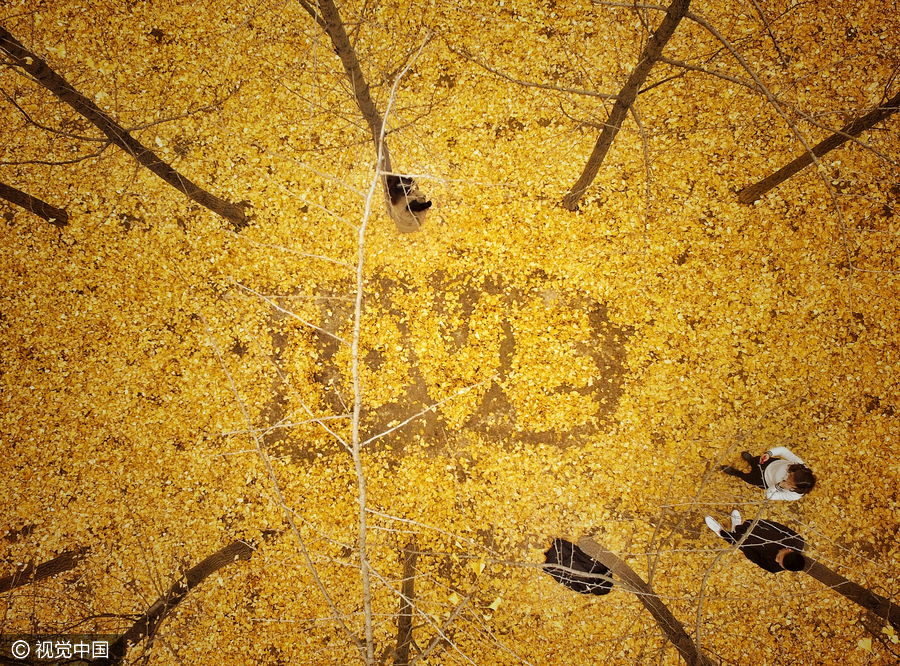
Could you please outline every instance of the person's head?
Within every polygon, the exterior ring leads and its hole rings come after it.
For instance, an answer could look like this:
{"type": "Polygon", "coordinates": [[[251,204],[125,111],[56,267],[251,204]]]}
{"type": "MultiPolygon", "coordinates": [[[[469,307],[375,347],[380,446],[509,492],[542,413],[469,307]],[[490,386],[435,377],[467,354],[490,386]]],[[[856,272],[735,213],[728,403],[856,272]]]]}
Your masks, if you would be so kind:
{"type": "Polygon", "coordinates": [[[776,556],[776,560],[785,570],[792,571],[800,571],[805,568],[806,563],[805,559],[801,553],[795,550],[788,548],[782,548],[776,556]]]}
{"type": "Polygon", "coordinates": [[[788,475],[785,481],[784,485],[789,487],[794,492],[805,495],[813,489],[816,483],[816,478],[812,471],[804,465],[798,464],[793,464],[788,467],[788,475]]]}

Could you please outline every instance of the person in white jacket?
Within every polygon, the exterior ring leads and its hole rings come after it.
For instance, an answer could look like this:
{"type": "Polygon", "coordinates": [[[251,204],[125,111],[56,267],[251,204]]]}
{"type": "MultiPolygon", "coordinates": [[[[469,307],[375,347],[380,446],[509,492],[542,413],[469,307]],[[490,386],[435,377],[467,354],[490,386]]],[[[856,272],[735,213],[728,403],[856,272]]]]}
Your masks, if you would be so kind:
{"type": "Polygon", "coordinates": [[[742,452],[741,456],[751,467],[750,472],[743,472],[729,466],[721,466],[721,471],[728,475],[737,477],[752,485],[765,489],[767,498],[771,500],[790,501],[797,500],[812,490],[816,482],[816,477],[802,460],[785,447],[776,447],[755,458],[747,451],[742,452]]]}

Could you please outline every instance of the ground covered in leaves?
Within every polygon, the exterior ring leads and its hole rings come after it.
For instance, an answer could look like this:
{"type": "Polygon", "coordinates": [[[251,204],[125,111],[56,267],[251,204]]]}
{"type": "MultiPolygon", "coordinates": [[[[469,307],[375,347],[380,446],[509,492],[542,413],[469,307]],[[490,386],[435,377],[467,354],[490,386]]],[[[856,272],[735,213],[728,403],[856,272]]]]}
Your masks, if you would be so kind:
{"type": "Polygon", "coordinates": [[[0,442],[3,574],[78,547],[91,549],[78,569],[0,596],[0,633],[127,628],[186,569],[237,538],[256,547],[253,559],[224,568],[190,594],[158,632],[149,663],[298,663],[351,663],[358,653],[333,615],[362,637],[364,620],[359,561],[359,479],[347,449],[354,396],[351,376],[358,227],[366,219],[363,308],[360,319],[361,435],[373,587],[373,633],[379,654],[396,639],[403,547],[418,549],[414,637],[428,664],[680,663],[678,655],[636,599],[620,589],[600,598],[576,596],[536,569],[552,538],[593,534],[649,581],[706,653],[727,664],[896,664],[898,649],[876,620],[804,574],[764,574],[703,527],[705,513],[724,520],[733,507],[789,525],[803,535],[813,558],[874,591],[897,600],[900,395],[898,119],[894,118],[821,160],[752,206],[739,205],[736,194],[803,151],[786,118],[811,145],[897,91],[899,13],[889,0],[845,4],[769,3],[697,3],[691,9],[709,21],[779,102],[782,115],[758,93],[731,51],[693,20],[681,23],[665,55],[732,79],[659,63],[614,146],[577,214],[558,205],[586,161],[612,102],[582,92],[617,93],[662,13],[596,3],[356,3],[340,7],[379,106],[387,114],[394,167],[415,175],[436,204],[421,232],[400,236],[375,195],[370,216],[364,204],[375,178],[373,146],[329,41],[298,4],[23,2],[0,10],[2,25],[176,168],[218,196],[252,204],[252,224],[238,233],[112,148],[84,120],[11,67],[0,68],[0,180],[69,211],[63,230],[12,206],[0,207],[0,442]],[[775,446],[788,446],[817,472],[818,488],[799,503],[762,504],[761,493],[713,470],[775,446]]]}

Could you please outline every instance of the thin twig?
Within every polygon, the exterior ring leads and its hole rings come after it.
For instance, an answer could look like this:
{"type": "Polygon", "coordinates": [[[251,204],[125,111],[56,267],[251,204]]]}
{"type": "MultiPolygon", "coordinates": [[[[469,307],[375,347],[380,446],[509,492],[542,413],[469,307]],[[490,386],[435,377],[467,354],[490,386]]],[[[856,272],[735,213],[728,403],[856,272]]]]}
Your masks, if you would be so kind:
{"type": "Polygon", "coordinates": [[[354,268],[349,263],[326,256],[308,253],[281,245],[262,242],[250,238],[244,234],[239,234],[232,231],[232,235],[239,240],[260,247],[270,248],[313,259],[317,259],[335,264],[341,266],[349,268],[354,268]]]}
{"type": "Polygon", "coordinates": [[[762,9],[756,0],[751,0],[751,1],[766,29],[771,39],[781,61],[783,68],[787,68],[789,61],[782,52],[762,9]]]}
{"type": "Polygon", "coordinates": [[[397,430],[430,411],[434,411],[439,407],[449,401],[463,394],[497,378],[496,374],[476,384],[465,387],[448,397],[425,408],[396,425],[364,441],[361,446],[366,446],[371,443],[388,435],[397,430]]]}
{"type": "Polygon", "coordinates": [[[282,307],[273,300],[258,292],[232,279],[228,280],[236,286],[256,296],[267,303],[280,312],[296,319],[305,325],[326,335],[333,338],[344,345],[348,344],[346,340],[326,330],[307,321],[293,312],[282,307]]]}
{"type": "Polygon", "coordinates": [[[55,161],[41,160],[0,161],[0,165],[7,166],[32,165],[61,166],[75,164],[91,159],[98,158],[112,145],[111,142],[107,142],[96,152],[81,156],[68,160],[55,161]]]}
{"type": "Polygon", "coordinates": [[[649,247],[648,230],[650,218],[651,196],[651,188],[652,170],[646,131],[643,126],[637,108],[637,101],[631,105],[630,110],[635,121],[638,127],[642,145],[645,168],[645,195],[646,203],[645,210],[643,235],[644,241],[644,252],[646,253],[649,247]]]}
{"type": "Polygon", "coordinates": [[[506,74],[485,64],[470,54],[464,49],[457,49],[448,44],[447,45],[448,50],[457,55],[475,64],[489,72],[513,83],[525,87],[530,87],[598,98],[608,100],[613,100],[617,99],[617,95],[601,93],[583,89],[569,88],[540,83],[533,82],[517,79],[506,74]]]}
{"type": "MultiPolygon", "coordinates": [[[[278,503],[300,547],[309,573],[332,612],[334,621],[342,628],[348,637],[357,648],[365,662],[365,647],[353,631],[346,625],[340,612],[320,578],[306,546],[305,542],[297,527],[293,517],[293,512],[287,505],[268,455],[265,453],[261,439],[255,432],[251,432],[258,455],[265,468],[276,495],[278,503]]],[[[199,315],[205,326],[210,343],[230,384],[234,396],[248,425],[252,423],[246,404],[238,392],[237,387],[205,318],[198,310],[199,315]]]]}

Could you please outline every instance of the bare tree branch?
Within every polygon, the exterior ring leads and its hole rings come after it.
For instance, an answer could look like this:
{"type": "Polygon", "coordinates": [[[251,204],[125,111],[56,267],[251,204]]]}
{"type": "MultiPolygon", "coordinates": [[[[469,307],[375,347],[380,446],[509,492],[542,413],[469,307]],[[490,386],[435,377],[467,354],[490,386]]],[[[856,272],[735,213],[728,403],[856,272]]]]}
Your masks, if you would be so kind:
{"type": "Polygon", "coordinates": [[[185,573],[184,579],[173,584],[165,595],[160,597],[124,635],[109,647],[109,659],[98,663],[118,664],[123,661],[130,645],[136,644],[144,638],[153,634],[172,611],[188,594],[208,577],[220,569],[238,560],[249,560],[253,551],[250,545],[242,541],[235,541],[205,559],[185,573]]]}
{"type": "Polygon", "coordinates": [[[562,205],[572,211],[577,210],[577,205],[587,188],[593,181],[625,119],[629,109],[652,68],[661,55],[663,49],[672,36],[675,30],[688,9],[690,0],[673,0],[661,24],[649,40],[641,58],[617,97],[615,104],[580,177],[563,199],[562,205]]]}
{"type": "Polygon", "coordinates": [[[715,70],[711,70],[700,66],[661,56],[658,61],[677,67],[717,77],[740,85],[763,95],[763,91],[754,84],[745,80],[715,70]]]}
{"type": "Polygon", "coordinates": [[[489,66],[470,54],[466,49],[455,48],[448,43],[446,45],[449,51],[475,64],[489,72],[513,83],[522,86],[586,96],[609,100],[613,100],[618,99],[616,95],[597,92],[583,89],[571,88],[539,83],[517,79],[489,66]]]}
{"type": "Polygon", "coordinates": [[[751,0],[751,1],[766,29],[778,54],[780,60],[783,67],[787,67],[789,61],[782,52],[762,9],[757,1],[758,0],[751,0]]]}
{"type": "Polygon", "coordinates": [[[333,0],[319,0],[317,4],[319,9],[318,13],[310,12],[306,2],[301,3],[323,28],[329,36],[348,76],[357,105],[370,130],[376,150],[383,161],[380,167],[383,171],[392,171],[389,151],[383,143],[383,120],[371,96],[369,85],[364,76],[357,56],[333,0]]]}
{"type": "Polygon", "coordinates": [[[41,160],[2,161],[0,161],[0,165],[8,166],[12,166],[36,164],[51,166],[61,166],[79,163],[91,159],[99,157],[108,149],[112,142],[108,141],[98,150],[92,153],[68,160],[55,161],[41,160]]]}
{"type": "Polygon", "coordinates": [[[815,157],[820,157],[844,144],[852,137],[856,137],[897,112],[900,107],[900,91],[884,104],[863,116],[853,121],[822,141],[775,172],[753,185],[745,188],[739,193],[739,202],[746,204],[753,203],[769,191],[782,183],[806,167],[813,163],[815,157]]]}
{"type": "Polygon", "coordinates": [[[108,114],[79,92],[67,81],[48,66],[46,62],[27,49],[0,25],[0,48],[13,59],[13,66],[23,70],[62,101],[69,105],[97,127],[115,144],[134,157],[139,163],[196,202],[228,220],[237,228],[244,228],[247,224],[244,207],[221,199],[201,188],[182,175],[134,137],[108,114]]]}
{"type": "Polygon", "coordinates": [[[448,628],[456,619],[459,614],[467,607],[472,597],[467,596],[457,605],[449,615],[447,619],[425,647],[411,662],[411,666],[413,666],[423,660],[435,649],[442,639],[447,640],[446,633],[448,628]]]}
{"type": "Polygon", "coordinates": [[[410,649],[412,642],[413,601],[415,597],[415,584],[417,552],[417,541],[414,534],[403,550],[403,578],[401,586],[401,591],[396,648],[396,655],[393,661],[393,666],[409,666],[410,649]]]}
{"type": "MultiPolygon", "coordinates": [[[[791,106],[780,99],[779,102],[809,124],[820,129],[840,135],[881,159],[897,167],[898,163],[888,155],[842,130],[837,130],[819,122],[811,115],[791,106]]],[[[662,57],[658,61],[677,67],[723,79],[747,88],[752,91],[765,96],[766,92],[752,82],[715,70],[673,59],[662,57]]]]}
{"type": "MultiPolygon", "coordinates": [[[[386,206],[389,216],[393,219],[398,230],[403,233],[408,233],[418,230],[419,226],[399,217],[390,203],[386,174],[393,172],[389,148],[385,140],[385,128],[384,121],[371,96],[369,85],[365,78],[356,52],[345,29],[343,22],[333,0],[317,0],[318,11],[314,10],[309,0],[301,0],[301,4],[330,37],[335,50],[343,65],[358,107],[370,130],[378,159],[378,166],[386,206]]],[[[396,84],[412,64],[408,63],[396,78],[391,94],[393,99],[396,92],[396,84]]],[[[418,49],[417,58],[430,38],[430,34],[418,49]]]]}
{"type": "Polygon", "coordinates": [[[44,131],[75,140],[91,142],[97,142],[110,143],[107,138],[85,136],[72,134],[46,126],[33,119],[13,98],[4,91],[0,91],[10,104],[12,104],[25,118],[26,122],[44,131]]]}
{"type": "Polygon", "coordinates": [[[22,191],[0,182],[0,198],[4,199],[46,220],[58,228],[62,228],[68,225],[68,213],[64,210],[57,208],[22,191]]]}
{"type": "Polygon", "coordinates": [[[220,350],[211,333],[208,324],[201,314],[201,318],[206,326],[210,340],[224,373],[228,379],[233,393],[240,406],[243,416],[249,427],[256,447],[256,451],[266,470],[267,475],[272,483],[279,507],[282,511],[300,547],[303,558],[308,571],[314,583],[331,610],[334,620],[356,647],[364,661],[366,657],[366,649],[354,632],[347,625],[341,613],[320,577],[294,519],[294,511],[287,505],[279,483],[269,457],[264,450],[262,441],[259,435],[253,429],[252,422],[247,406],[237,390],[234,380],[225,363],[220,350]]]}
{"type": "Polygon", "coordinates": [[[705,655],[699,652],[697,647],[685,631],[683,626],[675,617],[650,586],[645,583],[626,563],[613,553],[607,550],[590,537],[585,536],[578,539],[578,546],[591,557],[605,565],[616,576],[626,584],[627,589],[636,595],[641,602],[654,618],[666,637],[672,642],[688,666],[714,666],[715,662],[705,655]]]}
{"type": "Polygon", "coordinates": [[[900,605],[893,602],[849,580],[818,562],[807,557],[807,565],[804,572],[860,606],[889,622],[896,631],[900,632],[900,605]]]}
{"type": "Polygon", "coordinates": [[[84,559],[89,549],[85,547],[71,551],[67,551],[56,557],[35,567],[33,563],[24,566],[13,574],[0,579],[0,593],[4,593],[16,588],[46,579],[73,569],[84,559]]]}

